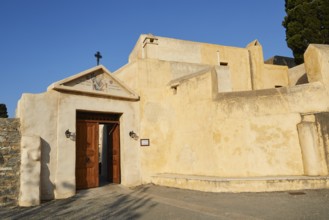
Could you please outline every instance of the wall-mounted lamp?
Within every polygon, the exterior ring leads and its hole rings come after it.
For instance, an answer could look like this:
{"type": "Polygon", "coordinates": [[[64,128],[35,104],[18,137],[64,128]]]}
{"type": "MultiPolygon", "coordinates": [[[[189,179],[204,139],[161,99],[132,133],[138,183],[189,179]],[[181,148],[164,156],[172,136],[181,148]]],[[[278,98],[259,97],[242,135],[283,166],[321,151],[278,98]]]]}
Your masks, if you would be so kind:
{"type": "Polygon", "coordinates": [[[130,131],[129,134],[130,137],[136,140],[138,139],[138,135],[133,131],[130,131]]]}
{"type": "Polygon", "coordinates": [[[70,132],[68,128],[65,132],[66,139],[67,138],[74,138],[75,137],[75,133],[74,132],[70,132]]]}

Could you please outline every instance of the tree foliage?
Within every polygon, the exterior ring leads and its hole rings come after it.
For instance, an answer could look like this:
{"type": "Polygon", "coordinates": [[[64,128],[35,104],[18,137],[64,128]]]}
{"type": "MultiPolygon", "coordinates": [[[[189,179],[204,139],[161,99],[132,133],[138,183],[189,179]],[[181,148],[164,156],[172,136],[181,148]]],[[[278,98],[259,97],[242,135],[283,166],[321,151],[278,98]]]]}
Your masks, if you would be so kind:
{"type": "Polygon", "coordinates": [[[7,109],[6,105],[4,104],[0,104],[0,118],[8,118],[7,109]]]}
{"type": "Polygon", "coordinates": [[[292,50],[296,63],[299,64],[304,62],[303,55],[305,51],[310,43],[323,44],[329,44],[329,0],[285,0],[285,7],[286,15],[282,24],[286,29],[286,40],[288,47],[292,50]]]}

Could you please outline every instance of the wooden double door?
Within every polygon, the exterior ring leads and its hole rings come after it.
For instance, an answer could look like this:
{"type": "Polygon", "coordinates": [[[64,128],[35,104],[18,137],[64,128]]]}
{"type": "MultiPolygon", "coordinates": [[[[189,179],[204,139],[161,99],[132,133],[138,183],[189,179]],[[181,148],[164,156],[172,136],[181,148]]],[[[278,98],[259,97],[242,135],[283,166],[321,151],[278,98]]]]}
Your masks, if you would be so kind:
{"type": "Polygon", "coordinates": [[[106,135],[102,137],[107,139],[105,141],[107,149],[105,150],[106,154],[106,161],[107,174],[106,178],[108,182],[115,183],[120,183],[120,131],[118,122],[101,122],[90,120],[77,120],[76,129],[76,188],[79,189],[93,188],[99,186],[100,178],[100,174],[99,141],[99,125],[103,123],[106,128],[106,135]]]}

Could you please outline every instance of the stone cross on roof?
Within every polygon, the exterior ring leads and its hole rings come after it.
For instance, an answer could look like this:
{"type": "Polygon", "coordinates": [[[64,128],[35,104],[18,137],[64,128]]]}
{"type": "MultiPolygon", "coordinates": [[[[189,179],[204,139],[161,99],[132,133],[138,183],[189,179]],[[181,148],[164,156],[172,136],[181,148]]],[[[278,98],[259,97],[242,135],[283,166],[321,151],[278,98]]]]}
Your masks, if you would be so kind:
{"type": "Polygon", "coordinates": [[[97,65],[99,65],[99,61],[102,57],[102,56],[98,50],[96,54],[95,55],[95,56],[97,60],[97,65]]]}

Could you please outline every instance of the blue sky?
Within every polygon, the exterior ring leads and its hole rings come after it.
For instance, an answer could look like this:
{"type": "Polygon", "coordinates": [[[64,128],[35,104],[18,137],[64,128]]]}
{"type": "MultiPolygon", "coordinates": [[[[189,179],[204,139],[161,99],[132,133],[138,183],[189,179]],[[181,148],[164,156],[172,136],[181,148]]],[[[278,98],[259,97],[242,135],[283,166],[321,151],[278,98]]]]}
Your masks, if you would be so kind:
{"type": "Polygon", "coordinates": [[[263,47],[265,60],[275,55],[292,56],[291,50],[286,46],[285,37],[285,30],[281,24],[285,15],[284,6],[284,0],[149,0],[16,0],[0,0],[0,73],[1,77],[0,96],[0,103],[6,104],[9,116],[14,118],[17,103],[23,93],[40,93],[46,91],[47,87],[52,83],[90,68],[96,65],[94,55],[96,51],[100,51],[103,56],[101,63],[113,72],[127,63],[129,54],[134,46],[140,34],[150,33],[159,36],[238,47],[244,47],[254,39],[258,39],[263,47]]]}

